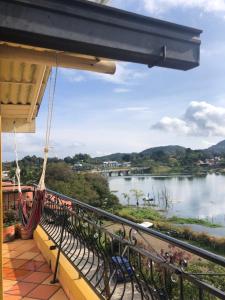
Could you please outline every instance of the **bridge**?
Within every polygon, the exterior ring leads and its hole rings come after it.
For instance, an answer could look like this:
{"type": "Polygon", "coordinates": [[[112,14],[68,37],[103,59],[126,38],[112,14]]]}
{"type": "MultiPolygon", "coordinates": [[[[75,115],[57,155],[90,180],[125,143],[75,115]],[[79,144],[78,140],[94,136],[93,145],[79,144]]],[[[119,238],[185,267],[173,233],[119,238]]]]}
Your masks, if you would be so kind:
{"type": "Polygon", "coordinates": [[[149,167],[132,167],[128,168],[113,168],[109,169],[105,168],[101,170],[94,170],[91,172],[95,173],[99,173],[103,175],[108,177],[117,176],[128,176],[134,174],[143,174],[147,171],[149,171],[149,167]]]}

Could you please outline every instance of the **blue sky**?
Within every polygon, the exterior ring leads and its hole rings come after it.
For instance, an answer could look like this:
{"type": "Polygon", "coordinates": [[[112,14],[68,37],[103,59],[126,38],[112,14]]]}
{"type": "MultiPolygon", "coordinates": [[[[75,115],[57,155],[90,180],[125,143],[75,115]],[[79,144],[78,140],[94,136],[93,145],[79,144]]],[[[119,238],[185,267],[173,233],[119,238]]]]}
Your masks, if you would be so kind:
{"type": "MultiPolygon", "coordinates": [[[[200,67],[186,72],[159,68],[148,69],[147,66],[128,63],[117,62],[117,71],[114,76],[97,74],[89,72],[64,69],[59,70],[57,82],[50,155],[61,157],[81,152],[97,156],[115,152],[127,152],[140,151],[147,148],[161,145],[176,144],[193,148],[205,148],[225,138],[225,0],[111,0],[108,4],[130,11],[202,29],[201,62],[200,67]]],[[[19,156],[36,154],[41,155],[43,147],[46,116],[47,97],[45,95],[37,120],[37,130],[35,134],[18,134],[18,142],[19,156]]],[[[13,159],[13,148],[12,135],[5,134],[3,140],[3,150],[4,160],[13,159]]]]}

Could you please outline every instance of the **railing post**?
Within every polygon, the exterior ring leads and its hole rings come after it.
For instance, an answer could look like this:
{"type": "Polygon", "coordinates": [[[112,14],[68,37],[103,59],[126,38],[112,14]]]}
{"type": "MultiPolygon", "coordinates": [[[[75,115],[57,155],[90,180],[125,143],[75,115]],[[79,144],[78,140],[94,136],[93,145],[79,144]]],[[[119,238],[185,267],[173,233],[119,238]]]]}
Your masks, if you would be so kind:
{"type": "Polygon", "coordinates": [[[64,215],[63,222],[61,230],[60,242],[58,247],[58,251],[56,261],[55,269],[53,278],[51,282],[53,284],[54,284],[58,282],[57,275],[58,267],[61,251],[63,239],[63,236],[65,228],[66,221],[66,217],[65,208],[63,212],[64,215]]]}

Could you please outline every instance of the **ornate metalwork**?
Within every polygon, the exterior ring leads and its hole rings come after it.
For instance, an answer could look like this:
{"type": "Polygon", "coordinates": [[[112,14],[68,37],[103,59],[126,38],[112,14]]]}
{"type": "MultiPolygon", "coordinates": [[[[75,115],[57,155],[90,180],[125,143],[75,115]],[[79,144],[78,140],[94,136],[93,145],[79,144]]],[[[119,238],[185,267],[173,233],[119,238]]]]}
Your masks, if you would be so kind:
{"type": "Polygon", "coordinates": [[[143,299],[150,300],[173,299],[207,299],[225,299],[225,259],[211,253],[165,235],[154,230],[145,228],[139,225],[89,205],[54,192],[48,190],[41,222],[41,226],[49,237],[72,264],[96,291],[102,299],[143,299]]]}

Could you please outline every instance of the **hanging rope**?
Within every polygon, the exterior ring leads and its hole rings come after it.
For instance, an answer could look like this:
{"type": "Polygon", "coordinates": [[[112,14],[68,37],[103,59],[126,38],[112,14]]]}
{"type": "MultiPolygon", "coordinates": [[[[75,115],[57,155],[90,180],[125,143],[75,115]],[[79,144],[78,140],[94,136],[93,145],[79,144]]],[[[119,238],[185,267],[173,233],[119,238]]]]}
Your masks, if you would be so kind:
{"type": "MultiPolygon", "coordinates": [[[[26,202],[23,198],[23,196],[21,188],[20,172],[21,172],[19,165],[18,152],[17,148],[16,131],[16,122],[14,122],[14,130],[13,128],[14,134],[14,147],[15,157],[16,167],[15,176],[17,180],[18,188],[18,200],[17,198],[18,204],[18,213],[23,225],[27,224],[28,214],[27,216],[27,211],[26,202]]],[[[14,181],[14,190],[15,188],[15,179],[14,181]]]]}
{"type": "Polygon", "coordinates": [[[18,192],[21,193],[21,187],[20,174],[20,170],[18,160],[17,142],[16,139],[16,122],[14,122],[14,130],[13,128],[14,134],[14,151],[15,155],[16,169],[15,174],[17,179],[18,187],[18,192]]]}
{"type": "Polygon", "coordinates": [[[29,217],[27,211],[27,206],[26,202],[23,198],[21,190],[20,175],[20,170],[18,160],[18,156],[16,140],[16,135],[15,126],[14,129],[15,154],[16,158],[16,175],[18,183],[18,187],[19,195],[18,199],[19,203],[19,211],[21,215],[21,219],[23,227],[22,229],[26,236],[28,238],[32,237],[33,231],[39,223],[42,214],[45,198],[45,177],[48,157],[50,138],[51,129],[52,123],[53,110],[55,94],[56,84],[58,71],[57,62],[54,76],[53,89],[52,84],[53,71],[50,75],[49,92],[48,106],[47,121],[45,139],[44,154],[44,158],[43,163],[42,172],[38,186],[38,188],[35,193],[31,210],[29,217]]]}
{"type": "Polygon", "coordinates": [[[44,158],[42,172],[38,186],[39,190],[45,190],[45,177],[47,164],[49,148],[50,138],[51,129],[52,123],[53,109],[55,94],[56,85],[58,69],[56,66],[55,74],[54,78],[53,89],[51,89],[52,83],[52,74],[51,72],[50,79],[49,94],[48,109],[47,122],[45,139],[44,156],[44,158]]]}

